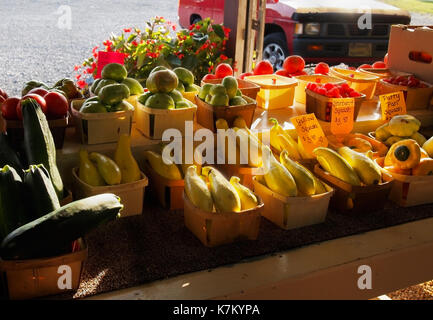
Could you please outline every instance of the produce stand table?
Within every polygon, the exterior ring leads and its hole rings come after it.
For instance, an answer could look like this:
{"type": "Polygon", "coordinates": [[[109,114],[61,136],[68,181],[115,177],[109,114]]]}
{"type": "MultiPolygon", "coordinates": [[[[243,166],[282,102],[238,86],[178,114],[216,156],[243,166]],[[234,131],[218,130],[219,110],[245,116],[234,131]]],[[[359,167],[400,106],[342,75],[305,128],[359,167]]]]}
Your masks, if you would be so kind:
{"type": "MultiPolygon", "coordinates": [[[[89,235],[89,272],[85,276],[95,292],[86,292],[86,288],[79,289],[75,298],[106,299],[210,299],[214,298],[241,299],[288,299],[317,298],[334,299],[370,298],[428,280],[433,279],[433,205],[411,208],[387,207],[383,212],[370,216],[360,217],[360,226],[356,226],[357,217],[346,217],[332,213],[324,224],[291,231],[278,230],[269,222],[263,220],[261,232],[265,239],[258,240],[257,245],[262,247],[254,248],[255,242],[234,244],[227,247],[211,249],[205,248],[184,228],[182,211],[170,212],[160,208],[147,195],[143,216],[150,213],[150,217],[135,216],[115,221],[89,235]],[[197,247],[195,254],[204,253],[197,265],[191,267],[158,271],[159,266],[151,263],[137,266],[147,251],[161,257],[157,262],[171,264],[173,255],[180,259],[184,251],[172,252],[168,245],[160,247],[158,242],[143,248],[143,243],[130,242],[138,239],[145,242],[146,231],[151,236],[164,238],[175,243],[182,241],[197,247]],[[110,251],[110,236],[116,238],[120,245],[113,247],[115,259],[122,260],[116,268],[126,273],[110,274],[110,253],[100,261],[91,261],[93,252],[97,255],[99,250],[110,251]],[[360,290],[357,286],[358,278],[362,276],[357,272],[360,265],[369,265],[372,270],[372,290],[360,290]],[[273,235],[288,238],[273,246],[273,235]],[[133,267],[135,275],[127,275],[129,270],[121,268],[122,264],[133,267]],[[326,228],[334,224],[339,231],[334,234],[326,228]],[[298,236],[306,232],[306,243],[298,236]],[[401,220],[394,220],[393,214],[403,216],[401,220]],[[147,272],[155,277],[147,281],[147,272]],[[155,224],[148,229],[149,220],[155,224]],[[137,230],[141,226],[147,230],[137,230]]],[[[78,162],[78,152],[80,148],[107,153],[114,151],[115,144],[93,145],[81,145],[74,135],[74,128],[68,128],[63,149],[58,151],[58,164],[66,185],[70,185],[71,170],[78,162]]],[[[270,129],[270,124],[265,119],[275,117],[287,130],[293,130],[289,117],[305,113],[305,106],[297,104],[292,109],[266,111],[257,108],[252,128],[259,131],[270,129]]],[[[373,130],[382,123],[377,103],[364,103],[353,131],[366,133],[373,130]]],[[[156,148],[159,141],[146,139],[133,127],[131,143],[133,154],[140,164],[143,160],[143,151],[156,148]]],[[[427,126],[433,126],[432,111],[417,111],[416,116],[427,126]]],[[[329,130],[325,123],[321,122],[325,132],[329,130]]],[[[180,249],[185,245],[181,242],[180,249]]]]}

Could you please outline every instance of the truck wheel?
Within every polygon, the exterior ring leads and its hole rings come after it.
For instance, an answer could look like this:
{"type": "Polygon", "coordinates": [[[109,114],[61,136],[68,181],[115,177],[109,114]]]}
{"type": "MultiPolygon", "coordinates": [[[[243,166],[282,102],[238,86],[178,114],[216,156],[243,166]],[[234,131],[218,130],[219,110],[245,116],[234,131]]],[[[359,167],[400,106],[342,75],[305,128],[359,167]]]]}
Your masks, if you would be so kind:
{"type": "Polygon", "coordinates": [[[202,20],[200,16],[196,15],[192,15],[194,16],[191,16],[190,21],[191,21],[191,25],[195,24],[201,21],[202,20]]]}
{"type": "Polygon", "coordinates": [[[285,59],[288,55],[288,51],[284,33],[272,33],[265,36],[264,40],[263,59],[265,60],[269,60],[273,66],[275,71],[283,67],[283,63],[285,59]]]}

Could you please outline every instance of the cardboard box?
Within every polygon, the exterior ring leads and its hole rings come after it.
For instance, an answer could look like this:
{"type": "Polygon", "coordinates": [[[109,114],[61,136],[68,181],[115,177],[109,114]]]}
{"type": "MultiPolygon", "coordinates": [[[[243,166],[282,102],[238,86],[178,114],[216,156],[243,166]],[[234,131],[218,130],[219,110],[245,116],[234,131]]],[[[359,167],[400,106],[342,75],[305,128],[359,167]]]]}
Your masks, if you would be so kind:
{"type": "Polygon", "coordinates": [[[413,74],[417,77],[429,83],[433,83],[433,62],[427,63],[416,61],[410,59],[411,52],[421,52],[433,56],[433,27],[424,27],[401,25],[393,25],[391,29],[388,52],[389,52],[388,61],[388,67],[393,70],[401,71],[413,74]]]}

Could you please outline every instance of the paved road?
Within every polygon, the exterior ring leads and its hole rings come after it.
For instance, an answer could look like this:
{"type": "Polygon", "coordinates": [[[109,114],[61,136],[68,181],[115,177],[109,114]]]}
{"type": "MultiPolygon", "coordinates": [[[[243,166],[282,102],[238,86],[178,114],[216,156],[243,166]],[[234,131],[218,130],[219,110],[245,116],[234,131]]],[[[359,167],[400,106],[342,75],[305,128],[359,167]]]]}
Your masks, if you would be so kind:
{"type": "MultiPolygon", "coordinates": [[[[83,59],[91,55],[91,48],[99,44],[109,36],[110,32],[117,32],[126,27],[135,26],[143,26],[145,21],[156,15],[164,17],[176,23],[178,0],[130,0],[126,1],[98,0],[89,1],[79,0],[65,0],[61,1],[51,0],[28,1],[22,0],[0,0],[0,86],[9,92],[15,94],[19,93],[24,82],[33,79],[38,79],[50,84],[63,77],[71,75],[74,65],[81,63],[83,59]],[[56,13],[63,4],[71,7],[71,30],[61,29],[57,26],[60,14],[56,13]]],[[[414,14],[413,19],[413,24],[426,24],[433,25],[433,16],[414,14]]]]}
{"type": "Polygon", "coordinates": [[[91,55],[91,49],[109,37],[110,32],[118,32],[127,27],[136,26],[144,26],[145,21],[157,15],[177,23],[177,0],[130,0],[126,1],[96,0],[89,1],[79,0],[65,0],[61,1],[49,0],[38,1],[22,0],[0,0],[0,86],[10,93],[17,94],[24,82],[33,79],[39,79],[50,84],[63,77],[71,75],[74,65],[81,63],[83,59],[91,55]],[[71,7],[71,30],[61,29],[57,26],[60,14],[56,13],[63,4],[71,7]]]}

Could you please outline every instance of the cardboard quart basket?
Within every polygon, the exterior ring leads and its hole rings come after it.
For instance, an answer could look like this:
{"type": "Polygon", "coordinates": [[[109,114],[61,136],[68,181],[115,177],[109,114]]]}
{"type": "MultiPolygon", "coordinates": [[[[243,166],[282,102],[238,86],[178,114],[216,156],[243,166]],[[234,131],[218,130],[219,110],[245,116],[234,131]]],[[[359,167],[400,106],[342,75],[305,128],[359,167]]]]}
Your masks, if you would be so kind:
{"type": "Polygon", "coordinates": [[[249,103],[245,105],[233,106],[213,106],[209,104],[202,100],[197,95],[195,96],[197,108],[197,122],[202,126],[216,133],[216,129],[215,124],[218,119],[225,119],[231,128],[234,121],[237,117],[242,117],[245,121],[248,128],[250,128],[252,124],[255,112],[257,105],[256,101],[246,96],[241,96],[249,103]]]}
{"type": "MultiPolygon", "coordinates": [[[[314,113],[317,119],[328,122],[331,122],[332,114],[332,98],[325,96],[319,94],[308,89],[306,89],[306,113],[314,113]]],[[[366,98],[365,94],[362,94],[362,96],[354,98],[355,102],[354,117],[354,121],[356,121],[361,107],[366,98]]]]}
{"type": "Polygon", "coordinates": [[[363,186],[353,186],[333,176],[321,168],[321,167],[318,163],[314,169],[314,173],[323,181],[334,189],[335,192],[331,199],[330,207],[341,213],[365,214],[369,212],[383,209],[389,197],[394,180],[392,176],[386,173],[382,174],[382,181],[379,185],[363,186]]]}
{"type": "MultiPolygon", "coordinates": [[[[66,129],[68,126],[70,116],[68,112],[68,116],[58,119],[47,120],[49,128],[53,137],[54,142],[56,149],[62,149],[64,142],[66,129]]],[[[21,145],[24,140],[24,135],[23,120],[6,120],[7,133],[10,140],[13,145],[21,145]]]]}
{"type": "Polygon", "coordinates": [[[207,247],[213,247],[242,240],[256,240],[259,232],[261,219],[261,213],[263,209],[263,201],[256,195],[259,201],[259,205],[252,209],[234,213],[229,213],[207,212],[193,205],[184,191],[183,195],[184,201],[184,219],[186,227],[207,247]]]}
{"type": "Polygon", "coordinates": [[[430,84],[424,81],[420,81],[427,86],[424,88],[413,88],[392,84],[387,82],[383,80],[380,80],[381,94],[385,94],[397,92],[402,91],[404,95],[407,110],[420,110],[429,108],[431,104],[431,100],[433,96],[433,85],[430,84]]]}
{"type": "Polygon", "coordinates": [[[136,111],[138,107],[138,99],[140,95],[131,95],[130,97],[126,99],[124,99],[134,107],[134,111],[132,119],[132,122],[135,123],[136,121],[136,111]]]}
{"type": "Polygon", "coordinates": [[[194,121],[195,116],[197,109],[195,105],[189,108],[173,109],[158,109],[146,107],[139,102],[137,103],[136,120],[136,128],[148,138],[156,140],[161,140],[165,130],[170,129],[175,129],[180,131],[183,137],[185,135],[185,121],[194,121]]]}
{"type": "MultiPolygon", "coordinates": [[[[252,99],[256,100],[258,92],[260,91],[260,86],[250,81],[239,79],[237,79],[238,85],[238,89],[243,93],[241,94],[247,96],[252,99]]],[[[207,83],[214,84],[220,84],[222,81],[222,79],[210,79],[206,80],[202,80],[201,82],[201,86],[202,86],[207,83]]]]}
{"type": "Polygon", "coordinates": [[[184,186],[184,180],[170,180],[158,174],[151,166],[146,160],[144,163],[145,171],[149,178],[150,182],[150,186],[151,190],[155,193],[157,197],[159,202],[163,208],[170,210],[180,210],[184,208],[183,198],[184,186]]]}
{"type": "MultiPolygon", "coordinates": [[[[394,181],[389,198],[400,206],[404,207],[408,207],[420,205],[433,203],[433,176],[413,176],[403,175],[387,171],[387,170],[382,168],[382,170],[393,177],[394,181]]],[[[384,163],[384,157],[375,159],[376,163],[383,167],[384,163]]]]}
{"type": "Polygon", "coordinates": [[[297,79],[285,77],[279,75],[272,74],[268,75],[257,75],[245,77],[245,80],[250,81],[260,86],[260,91],[258,92],[256,100],[259,107],[267,110],[288,108],[294,104],[295,88],[298,84],[297,79]]]}
{"type": "MultiPolygon", "coordinates": [[[[131,134],[132,124],[132,119],[134,112],[133,110],[101,113],[82,113],[79,111],[85,100],[76,100],[72,102],[70,109],[74,118],[76,130],[81,139],[82,143],[91,145],[95,144],[112,143],[117,142],[121,134],[131,134]]],[[[126,103],[129,103],[125,100],[126,103]]]]}
{"type": "Polygon", "coordinates": [[[148,179],[141,171],[141,179],[137,181],[117,185],[101,186],[94,187],[81,180],[78,175],[78,168],[73,168],[72,171],[73,194],[75,199],[80,199],[100,194],[108,193],[112,193],[119,197],[124,207],[120,213],[120,217],[124,217],[142,214],[143,208],[143,203],[145,191],[145,188],[148,184],[148,179]]]}
{"type": "Polygon", "coordinates": [[[322,85],[327,83],[331,83],[336,85],[340,85],[347,82],[346,80],[338,78],[325,75],[316,74],[314,75],[303,75],[294,77],[298,80],[298,85],[295,89],[295,101],[302,104],[306,104],[306,93],[305,91],[308,83],[314,83],[322,85]]]}
{"type": "Polygon", "coordinates": [[[262,215],[267,219],[283,229],[289,230],[306,226],[323,223],[326,219],[330,200],[334,192],[332,188],[325,184],[327,192],[319,195],[296,197],[285,197],[272,191],[265,185],[263,183],[261,176],[256,176],[253,178],[254,192],[260,196],[264,203],[264,208],[262,215]]]}
{"type": "Polygon", "coordinates": [[[84,267],[84,263],[88,255],[88,249],[83,239],[80,239],[74,242],[78,244],[78,249],[74,252],[54,257],[24,260],[0,260],[0,270],[9,299],[13,300],[24,299],[29,299],[65,293],[69,291],[76,291],[79,287],[81,275],[84,267]],[[66,269],[58,269],[62,266],[66,266],[70,267],[71,283],[71,289],[59,287],[59,278],[64,274],[66,269]]]}
{"type": "Polygon", "coordinates": [[[379,76],[371,74],[367,74],[362,72],[344,69],[340,68],[332,67],[330,70],[330,75],[336,77],[346,80],[349,86],[358,92],[364,94],[366,99],[369,100],[373,99],[378,81],[381,80],[379,76]]]}

